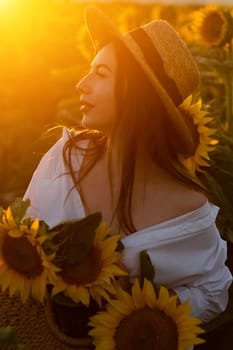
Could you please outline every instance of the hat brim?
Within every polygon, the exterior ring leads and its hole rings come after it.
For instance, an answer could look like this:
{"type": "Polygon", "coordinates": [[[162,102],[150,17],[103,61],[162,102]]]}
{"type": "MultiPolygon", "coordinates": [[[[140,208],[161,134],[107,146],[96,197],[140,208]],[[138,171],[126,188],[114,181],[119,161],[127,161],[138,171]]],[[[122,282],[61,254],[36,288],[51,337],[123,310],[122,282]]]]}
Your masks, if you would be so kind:
{"type": "Polygon", "coordinates": [[[107,42],[111,41],[111,39],[117,38],[121,40],[122,35],[114,25],[103,12],[96,8],[92,7],[88,7],[85,14],[86,16],[86,22],[89,33],[93,43],[94,47],[97,48],[101,45],[102,42],[107,42]]]}
{"type": "Polygon", "coordinates": [[[188,153],[192,151],[194,146],[190,131],[180,111],[173,101],[152,70],[148,65],[143,56],[138,50],[133,39],[127,34],[121,34],[116,27],[102,11],[93,7],[88,7],[86,10],[86,22],[95,50],[102,46],[102,43],[107,43],[114,39],[119,39],[123,44],[131,53],[155,89],[168,113],[173,131],[180,141],[183,140],[180,152],[183,153],[188,153]]]}

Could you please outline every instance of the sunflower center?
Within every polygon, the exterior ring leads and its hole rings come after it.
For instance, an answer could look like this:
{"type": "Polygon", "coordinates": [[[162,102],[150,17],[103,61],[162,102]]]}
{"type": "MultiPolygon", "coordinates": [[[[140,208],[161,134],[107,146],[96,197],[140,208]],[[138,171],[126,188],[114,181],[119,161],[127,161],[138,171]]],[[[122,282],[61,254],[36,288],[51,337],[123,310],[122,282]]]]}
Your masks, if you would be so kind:
{"type": "Polygon", "coordinates": [[[133,312],[121,321],[115,335],[116,347],[117,350],[154,350],[158,349],[169,350],[178,350],[178,341],[177,328],[175,322],[161,310],[147,308],[139,310],[133,312]]]}
{"type": "Polygon", "coordinates": [[[222,38],[222,33],[224,26],[224,21],[220,14],[216,12],[213,13],[208,15],[203,22],[202,30],[202,34],[205,39],[209,42],[211,43],[222,38]]]}
{"type": "Polygon", "coordinates": [[[101,253],[96,247],[92,247],[88,253],[81,262],[72,264],[64,263],[62,267],[60,274],[64,281],[69,284],[76,284],[76,286],[85,284],[90,283],[96,280],[102,268],[101,253]]]}
{"type": "Polygon", "coordinates": [[[13,238],[8,235],[7,234],[2,246],[2,251],[3,257],[6,262],[9,266],[11,268],[17,272],[23,275],[27,278],[34,278],[39,275],[40,275],[43,269],[41,258],[38,253],[35,247],[29,242],[27,238],[23,237],[13,238]]]}

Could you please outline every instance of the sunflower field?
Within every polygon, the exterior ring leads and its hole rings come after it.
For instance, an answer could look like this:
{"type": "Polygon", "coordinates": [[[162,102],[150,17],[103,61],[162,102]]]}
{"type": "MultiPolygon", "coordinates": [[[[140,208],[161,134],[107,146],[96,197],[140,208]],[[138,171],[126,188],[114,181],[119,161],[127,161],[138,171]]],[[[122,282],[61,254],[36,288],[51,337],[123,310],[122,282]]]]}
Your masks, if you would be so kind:
{"type": "MultiPolygon", "coordinates": [[[[212,194],[214,203],[220,207],[217,224],[224,239],[228,240],[229,250],[228,265],[233,270],[233,107],[233,7],[226,7],[214,4],[206,6],[196,5],[174,5],[146,4],[123,1],[107,3],[43,0],[38,1],[22,0],[0,1],[0,34],[1,38],[0,53],[0,126],[1,130],[0,147],[0,204],[6,208],[16,197],[20,197],[24,194],[33,172],[41,157],[60,136],[60,126],[81,127],[81,113],[79,109],[79,97],[75,89],[76,84],[87,70],[94,53],[84,23],[84,8],[91,4],[105,11],[122,33],[151,20],[161,18],[171,23],[184,39],[195,57],[201,71],[202,83],[195,100],[202,99],[202,106],[210,115],[215,132],[214,149],[210,154],[211,166],[198,173],[212,194]]],[[[233,300],[229,305],[225,313],[208,325],[211,350],[220,349],[232,349],[233,339],[233,300]]],[[[200,349],[208,349],[207,345],[199,345],[200,349]]]]}

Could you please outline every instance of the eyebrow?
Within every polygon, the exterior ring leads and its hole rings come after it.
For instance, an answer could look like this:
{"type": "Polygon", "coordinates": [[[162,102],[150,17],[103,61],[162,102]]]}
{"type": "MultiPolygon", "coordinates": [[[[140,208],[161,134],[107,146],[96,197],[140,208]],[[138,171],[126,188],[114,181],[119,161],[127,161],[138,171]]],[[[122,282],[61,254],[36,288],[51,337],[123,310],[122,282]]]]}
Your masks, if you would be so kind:
{"type": "Polygon", "coordinates": [[[91,64],[92,69],[94,66],[97,70],[98,69],[102,67],[106,68],[108,71],[112,72],[112,69],[107,65],[103,63],[99,63],[101,64],[98,64],[94,65],[96,64],[91,64]]]}

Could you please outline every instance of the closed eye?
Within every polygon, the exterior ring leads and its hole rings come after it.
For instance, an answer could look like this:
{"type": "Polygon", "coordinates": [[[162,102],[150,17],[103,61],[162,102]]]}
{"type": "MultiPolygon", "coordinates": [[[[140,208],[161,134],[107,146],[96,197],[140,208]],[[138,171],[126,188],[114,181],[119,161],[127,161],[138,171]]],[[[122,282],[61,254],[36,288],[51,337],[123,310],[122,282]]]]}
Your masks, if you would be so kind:
{"type": "Polygon", "coordinates": [[[106,70],[100,67],[101,68],[96,69],[96,75],[97,75],[101,77],[106,77],[107,75],[107,74],[106,70]]]}
{"type": "Polygon", "coordinates": [[[102,77],[106,77],[109,73],[110,72],[112,72],[111,68],[108,65],[104,64],[98,64],[93,66],[93,70],[94,70],[96,74],[102,77]]]}

